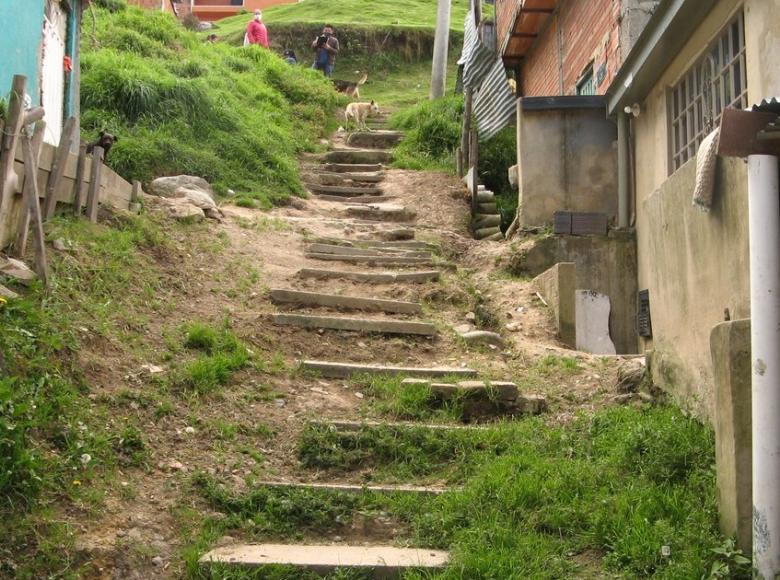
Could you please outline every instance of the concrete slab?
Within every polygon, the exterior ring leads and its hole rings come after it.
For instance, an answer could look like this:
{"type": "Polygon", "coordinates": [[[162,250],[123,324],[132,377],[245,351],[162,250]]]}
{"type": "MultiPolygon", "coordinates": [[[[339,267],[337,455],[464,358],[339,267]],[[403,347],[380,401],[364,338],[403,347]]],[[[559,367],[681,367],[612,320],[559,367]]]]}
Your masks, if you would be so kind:
{"type": "Polygon", "coordinates": [[[483,228],[475,230],[475,239],[485,239],[501,233],[500,227],[497,226],[493,227],[483,228]]]}
{"type": "Polygon", "coordinates": [[[393,196],[376,195],[352,197],[334,195],[322,194],[314,192],[317,200],[327,201],[341,203],[359,204],[380,203],[396,198],[393,196]]]}
{"type": "Polygon", "coordinates": [[[466,378],[477,377],[477,371],[468,368],[454,367],[443,367],[427,368],[392,366],[359,364],[351,363],[306,360],[299,363],[303,370],[314,372],[325,378],[348,378],[352,376],[364,374],[371,375],[388,375],[392,376],[405,375],[412,377],[445,377],[449,376],[466,378]]]}
{"type": "Polygon", "coordinates": [[[495,195],[491,192],[486,191],[478,192],[477,199],[478,203],[491,203],[495,201],[495,195]]]}
{"type": "Polygon", "coordinates": [[[313,183],[305,183],[306,187],[315,194],[319,193],[347,197],[359,197],[371,195],[372,196],[380,195],[384,192],[381,187],[373,186],[360,187],[354,186],[339,186],[325,185],[313,183]]]}
{"type": "Polygon", "coordinates": [[[318,171],[314,174],[320,177],[336,179],[347,179],[354,182],[373,183],[378,183],[384,181],[386,175],[384,171],[363,172],[355,171],[349,173],[332,171],[318,171]]]}
{"type": "Polygon", "coordinates": [[[338,245],[350,247],[371,248],[394,248],[408,250],[428,250],[432,251],[438,248],[435,244],[415,240],[385,241],[361,240],[327,237],[318,237],[310,240],[311,243],[316,243],[332,245],[338,245]]]}
{"type": "Polygon", "coordinates": [[[370,248],[333,244],[313,243],[307,247],[307,251],[311,253],[334,254],[348,256],[390,256],[412,258],[432,259],[432,255],[430,251],[425,251],[392,247],[384,247],[378,246],[370,248]]]}
{"type": "Polygon", "coordinates": [[[332,270],[316,269],[303,269],[298,272],[298,276],[305,279],[334,279],[351,280],[359,282],[374,284],[415,283],[423,283],[437,281],[440,277],[440,271],[398,272],[372,273],[370,272],[349,272],[332,270]]]}
{"type": "Polygon", "coordinates": [[[260,487],[282,489],[298,489],[318,491],[327,491],[341,493],[352,493],[357,494],[367,492],[387,494],[406,493],[412,494],[435,495],[439,495],[455,490],[451,488],[423,486],[401,485],[362,485],[338,483],[285,482],[260,481],[254,484],[256,487],[260,487]]]}
{"type": "Polygon", "coordinates": [[[493,227],[500,226],[501,222],[501,216],[497,214],[492,215],[482,214],[476,214],[473,218],[472,222],[475,229],[480,229],[493,227]]]}
{"type": "Polygon", "coordinates": [[[275,304],[295,304],[354,310],[376,311],[405,314],[422,314],[422,305],[418,303],[360,297],[336,295],[281,289],[271,289],[270,298],[275,304]]]}
{"type": "Polygon", "coordinates": [[[327,163],[321,166],[328,172],[343,173],[363,173],[378,172],[384,169],[383,165],[379,164],[359,164],[337,163],[327,163]]]}
{"type": "Polygon", "coordinates": [[[594,354],[616,354],[615,346],[610,336],[609,323],[611,304],[608,296],[591,290],[585,290],[577,289],[575,293],[576,331],[576,345],[578,350],[594,354]]]}
{"type": "Polygon", "coordinates": [[[371,571],[374,578],[397,578],[405,571],[412,569],[443,569],[447,564],[450,556],[446,552],[431,550],[421,550],[388,546],[301,545],[246,544],[216,548],[203,556],[200,560],[201,564],[217,563],[251,568],[267,566],[291,566],[319,574],[326,575],[340,569],[371,571]]]}
{"type": "Polygon", "coordinates": [[[377,149],[390,149],[396,146],[403,138],[404,134],[398,131],[386,130],[379,130],[368,132],[356,132],[349,135],[346,142],[349,146],[353,147],[377,149]]]}
{"type": "Polygon", "coordinates": [[[435,336],[437,332],[434,325],[427,323],[409,321],[389,320],[379,320],[358,318],[303,315],[284,313],[272,315],[273,323],[280,326],[295,326],[310,329],[324,329],[386,334],[425,336],[435,336]]]}
{"type": "Polygon", "coordinates": [[[421,258],[375,255],[377,256],[352,256],[310,252],[306,252],[305,257],[312,259],[327,261],[339,261],[349,263],[362,263],[401,266],[405,265],[410,266],[434,266],[433,262],[429,259],[421,258]]]}
{"type": "Polygon", "coordinates": [[[358,149],[343,149],[331,151],[325,154],[325,160],[330,163],[347,164],[387,164],[392,161],[392,157],[390,153],[382,150],[358,149]]]}
{"type": "Polygon", "coordinates": [[[326,427],[337,431],[346,432],[357,432],[367,428],[383,427],[397,429],[414,429],[421,428],[436,431],[478,431],[485,430],[485,427],[479,427],[456,424],[429,424],[409,422],[391,422],[369,421],[334,420],[310,420],[307,424],[326,427]]]}
{"type": "Polygon", "coordinates": [[[402,205],[386,203],[376,204],[353,206],[346,206],[346,212],[348,216],[370,220],[400,222],[411,221],[416,218],[416,212],[402,205]]]}

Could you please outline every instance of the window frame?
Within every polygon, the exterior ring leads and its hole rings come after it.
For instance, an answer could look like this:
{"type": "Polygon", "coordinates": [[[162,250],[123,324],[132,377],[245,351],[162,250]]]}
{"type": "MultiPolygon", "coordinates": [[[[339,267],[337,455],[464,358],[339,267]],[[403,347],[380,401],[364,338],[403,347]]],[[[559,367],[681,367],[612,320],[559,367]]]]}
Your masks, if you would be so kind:
{"type": "Polygon", "coordinates": [[[746,108],[748,104],[744,8],[740,9],[719,32],[697,60],[668,91],[669,171],[670,175],[694,158],[703,139],[719,125],[723,110],[727,108],[746,108]]]}

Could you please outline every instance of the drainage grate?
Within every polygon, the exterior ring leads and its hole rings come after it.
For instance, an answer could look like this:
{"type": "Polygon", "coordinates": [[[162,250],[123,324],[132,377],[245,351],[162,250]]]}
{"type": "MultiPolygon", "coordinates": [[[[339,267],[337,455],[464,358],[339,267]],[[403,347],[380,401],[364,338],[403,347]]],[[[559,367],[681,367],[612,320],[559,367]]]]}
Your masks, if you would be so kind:
{"type": "Polygon", "coordinates": [[[637,317],[638,333],[640,337],[652,338],[652,327],[650,309],[650,305],[649,290],[643,290],[638,292],[638,313],[637,317]]]}

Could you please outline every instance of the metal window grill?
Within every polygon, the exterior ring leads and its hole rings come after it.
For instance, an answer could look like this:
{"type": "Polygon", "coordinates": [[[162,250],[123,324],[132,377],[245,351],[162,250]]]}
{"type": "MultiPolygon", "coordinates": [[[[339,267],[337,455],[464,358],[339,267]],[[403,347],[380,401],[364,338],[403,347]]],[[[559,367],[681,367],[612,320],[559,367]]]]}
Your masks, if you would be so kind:
{"type": "Polygon", "coordinates": [[[702,141],[719,123],[723,110],[730,107],[737,108],[747,108],[747,88],[744,13],[740,12],[708,49],[704,55],[671,91],[672,129],[672,168],[674,172],[695,156],[702,141]]]}
{"type": "Polygon", "coordinates": [[[650,310],[650,305],[649,290],[643,290],[638,292],[638,303],[637,324],[639,336],[648,338],[652,338],[652,326],[650,310]]]}

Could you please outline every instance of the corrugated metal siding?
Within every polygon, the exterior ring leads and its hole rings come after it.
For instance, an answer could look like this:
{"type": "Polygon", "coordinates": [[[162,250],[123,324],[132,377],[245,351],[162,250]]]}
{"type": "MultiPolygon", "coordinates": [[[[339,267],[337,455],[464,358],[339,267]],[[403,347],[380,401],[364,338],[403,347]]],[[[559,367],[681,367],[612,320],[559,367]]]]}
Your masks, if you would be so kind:
{"type": "Polygon", "coordinates": [[[475,23],[473,10],[468,12],[465,22],[464,41],[464,49],[459,64],[464,64],[463,83],[465,86],[474,88],[478,87],[490,70],[495,57],[494,53],[481,42],[475,23]]]}
{"type": "Polygon", "coordinates": [[[516,97],[508,85],[503,60],[498,56],[475,97],[474,104],[474,112],[477,122],[479,134],[482,139],[490,139],[508,124],[514,116],[516,108],[516,97]]]}

